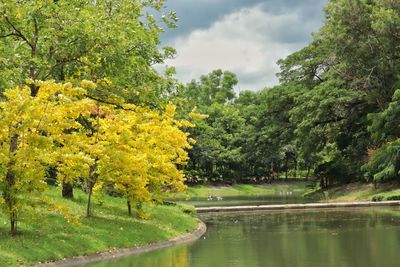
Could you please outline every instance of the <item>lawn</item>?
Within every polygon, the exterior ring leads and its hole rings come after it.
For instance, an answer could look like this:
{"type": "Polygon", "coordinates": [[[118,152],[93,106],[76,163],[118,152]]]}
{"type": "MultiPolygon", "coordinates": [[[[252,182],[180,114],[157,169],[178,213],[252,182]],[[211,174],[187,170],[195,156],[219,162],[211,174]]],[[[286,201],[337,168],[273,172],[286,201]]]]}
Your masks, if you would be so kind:
{"type": "Polygon", "coordinates": [[[59,190],[51,187],[47,194],[58,204],[69,208],[72,215],[78,217],[80,225],[68,223],[63,216],[55,212],[48,211],[43,214],[34,211],[20,221],[19,228],[20,234],[14,237],[10,236],[8,232],[9,225],[4,214],[0,215],[0,266],[24,266],[44,261],[61,259],[72,256],[85,255],[117,248],[129,247],[145,245],[174,238],[195,229],[199,221],[194,216],[183,212],[184,208],[180,206],[156,206],[148,209],[149,218],[145,220],[134,217],[128,217],[126,209],[126,201],[120,198],[105,196],[103,205],[94,204],[94,217],[90,218],[83,217],[85,213],[86,195],[81,191],[75,190],[75,200],[68,200],[61,198],[59,190]]]}
{"type": "Polygon", "coordinates": [[[259,185],[245,184],[238,184],[231,186],[208,186],[202,185],[192,186],[188,187],[187,193],[180,193],[175,196],[176,199],[195,198],[206,198],[209,196],[227,197],[244,196],[274,196],[278,192],[304,192],[310,190],[312,187],[309,182],[290,182],[286,183],[276,183],[259,185]]]}
{"type": "Polygon", "coordinates": [[[389,183],[377,184],[376,187],[372,184],[363,183],[353,183],[337,186],[324,190],[319,190],[307,194],[306,197],[310,197],[316,201],[340,202],[363,201],[374,201],[391,200],[400,199],[400,185],[396,183],[389,183]]]}

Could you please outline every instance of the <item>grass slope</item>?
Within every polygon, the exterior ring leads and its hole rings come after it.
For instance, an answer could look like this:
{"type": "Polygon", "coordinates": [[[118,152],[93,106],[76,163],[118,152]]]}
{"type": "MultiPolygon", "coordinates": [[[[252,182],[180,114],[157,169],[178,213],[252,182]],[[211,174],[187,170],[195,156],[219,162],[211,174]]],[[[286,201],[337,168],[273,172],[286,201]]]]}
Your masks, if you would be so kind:
{"type": "Polygon", "coordinates": [[[176,199],[182,199],[187,197],[192,198],[194,197],[199,198],[206,198],[210,195],[215,196],[225,197],[246,196],[272,196],[276,195],[276,192],[283,191],[290,191],[294,192],[299,191],[306,191],[310,189],[310,182],[292,182],[290,183],[278,183],[258,185],[242,184],[238,184],[231,186],[193,186],[189,187],[186,193],[177,194],[176,199]]]}
{"type": "Polygon", "coordinates": [[[0,215],[0,266],[23,266],[45,261],[62,259],[67,257],[91,254],[97,252],[110,250],[116,248],[139,246],[166,240],[176,237],[195,229],[198,222],[196,218],[182,212],[183,208],[179,206],[157,206],[149,210],[150,218],[146,220],[142,220],[127,216],[126,203],[123,199],[111,197],[105,197],[103,206],[96,204],[94,208],[94,217],[89,219],[84,217],[86,196],[84,193],[76,190],[74,201],[62,199],[57,189],[51,188],[48,193],[56,202],[70,208],[73,214],[80,216],[80,226],[70,224],[60,215],[53,212],[49,212],[40,216],[36,214],[32,219],[22,221],[19,226],[21,234],[12,238],[8,233],[8,224],[4,215],[0,215]]]}
{"type": "Polygon", "coordinates": [[[392,183],[378,184],[376,189],[373,184],[357,183],[353,183],[349,184],[343,185],[324,190],[318,190],[305,195],[317,201],[340,202],[362,201],[381,200],[392,200],[396,198],[400,198],[400,185],[396,183],[392,183]]]}

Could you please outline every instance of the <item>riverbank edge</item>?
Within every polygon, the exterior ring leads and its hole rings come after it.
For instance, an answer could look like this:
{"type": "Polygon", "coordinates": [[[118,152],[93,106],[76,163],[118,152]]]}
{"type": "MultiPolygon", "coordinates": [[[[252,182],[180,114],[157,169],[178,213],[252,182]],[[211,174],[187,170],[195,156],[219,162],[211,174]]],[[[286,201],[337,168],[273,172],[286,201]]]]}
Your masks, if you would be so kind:
{"type": "Polygon", "coordinates": [[[47,267],[51,266],[64,267],[72,267],[82,265],[123,258],[135,255],[149,252],[169,247],[183,244],[188,243],[194,241],[198,239],[205,234],[207,228],[204,222],[203,223],[200,219],[197,228],[193,231],[184,235],[177,237],[173,239],[156,243],[138,247],[125,248],[117,249],[111,251],[101,252],[89,255],[73,257],[58,261],[42,263],[32,265],[32,267],[47,267]]]}
{"type": "Polygon", "coordinates": [[[196,212],[199,213],[225,212],[250,211],[268,211],[291,210],[316,209],[326,209],[354,207],[368,207],[391,206],[400,206],[400,201],[389,201],[373,202],[367,201],[369,202],[348,202],[326,203],[320,203],[298,204],[272,205],[246,206],[226,206],[204,207],[196,208],[196,212]]]}

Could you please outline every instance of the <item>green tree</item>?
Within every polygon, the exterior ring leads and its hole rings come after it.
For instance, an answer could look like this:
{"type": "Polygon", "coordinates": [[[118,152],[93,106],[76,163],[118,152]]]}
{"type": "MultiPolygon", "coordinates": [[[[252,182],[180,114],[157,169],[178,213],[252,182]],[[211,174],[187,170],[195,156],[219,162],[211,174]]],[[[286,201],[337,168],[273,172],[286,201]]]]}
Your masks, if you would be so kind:
{"type": "MultiPolygon", "coordinates": [[[[176,51],[169,47],[159,49],[160,42],[159,36],[163,29],[152,13],[161,13],[164,1],[105,0],[97,1],[84,0],[62,1],[47,0],[31,1],[0,1],[0,90],[7,88],[26,84],[30,86],[32,96],[37,95],[39,88],[36,81],[50,79],[61,82],[68,81],[77,85],[84,79],[93,81],[100,85],[93,89],[88,88],[88,94],[91,98],[108,103],[121,103],[121,99],[131,103],[138,103],[157,106],[162,102],[162,97],[169,91],[170,77],[161,77],[152,66],[173,55],[176,51]]],[[[162,16],[164,26],[173,27],[176,17],[173,12],[162,16]]],[[[64,183],[63,196],[72,197],[72,185],[64,183]]]]}
{"type": "Polygon", "coordinates": [[[208,106],[213,103],[217,103],[224,104],[235,98],[235,94],[233,89],[238,81],[236,75],[231,72],[219,70],[215,70],[210,73],[206,75],[201,76],[199,81],[192,80],[186,87],[186,92],[183,94],[190,99],[189,100],[196,104],[200,106],[208,106]]]}
{"type": "MultiPolygon", "coordinates": [[[[173,56],[174,52],[172,48],[167,47],[160,51],[159,35],[163,30],[149,10],[162,11],[163,1],[142,1],[124,0],[94,1],[84,0],[64,1],[43,0],[39,1],[0,1],[0,33],[1,51],[0,77],[1,83],[5,88],[24,84],[28,78],[32,81],[52,79],[59,81],[79,81],[86,79],[95,81],[104,78],[110,79],[114,87],[104,88],[101,97],[110,97],[110,94],[122,97],[132,102],[147,101],[153,100],[162,93],[160,87],[154,86],[160,78],[156,71],[152,68],[152,64],[161,63],[167,57],[173,56]]],[[[168,26],[172,26],[176,16],[172,13],[162,17],[168,26]]],[[[31,83],[31,95],[36,95],[39,89],[31,83]]]]}
{"type": "Polygon", "coordinates": [[[197,107],[199,112],[208,115],[207,119],[196,122],[197,127],[190,130],[193,137],[197,141],[190,153],[190,159],[189,169],[196,170],[205,176],[214,180],[231,179],[237,177],[240,169],[242,158],[240,144],[241,133],[244,121],[238,110],[233,104],[235,97],[234,87],[237,83],[236,75],[229,71],[215,70],[207,75],[203,75],[198,82],[194,80],[181,89],[180,95],[184,100],[181,106],[185,114],[194,107],[197,107]]]}
{"type": "Polygon", "coordinates": [[[314,41],[303,49],[280,61],[281,71],[279,75],[281,82],[296,87],[299,93],[295,100],[295,104],[290,113],[291,121],[295,126],[295,142],[299,150],[299,155],[304,162],[312,162],[319,174],[335,176],[329,181],[348,181],[351,177],[361,179],[360,166],[366,162],[368,147],[374,142],[368,131],[368,114],[385,110],[391,100],[394,91],[399,85],[399,78],[397,74],[400,66],[398,45],[399,37],[396,33],[400,26],[398,17],[400,10],[399,5],[393,1],[383,0],[367,1],[359,0],[355,1],[341,0],[329,2],[325,10],[326,16],[325,24],[320,31],[314,34],[314,41]]]}
{"type": "Polygon", "coordinates": [[[400,90],[397,90],[394,95],[392,101],[385,110],[379,113],[373,113],[368,115],[371,122],[369,129],[371,133],[375,145],[369,149],[369,153],[370,161],[362,167],[365,172],[367,177],[367,178],[376,182],[381,182],[398,178],[400,173],[400,139],[399,141],[400,133],[399,125],[400,115],[400,90]]]}

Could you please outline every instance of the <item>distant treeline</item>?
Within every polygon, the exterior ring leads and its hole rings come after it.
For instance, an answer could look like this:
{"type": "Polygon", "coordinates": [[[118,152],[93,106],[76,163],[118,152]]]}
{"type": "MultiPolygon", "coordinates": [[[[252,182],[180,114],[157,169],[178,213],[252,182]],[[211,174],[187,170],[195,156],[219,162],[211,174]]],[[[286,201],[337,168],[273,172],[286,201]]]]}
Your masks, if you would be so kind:
{"type": "Polygon", "coordinates": [[[208,119],[197,122],[198,127],[190,130],[197,143],[190,152],[191,161],[186,171],[191,182],[217,181],[230,182],[246,177],[256,179],[291,176],[307,178],[311,176],[319,178],[323,187],[354,180],[379,181],[399,178],[400,161],[400,86],[400,2],[391,0],[330,0],[325,10],[325,24],[314,36],[313,42],[299,51],[278,62],[281,69],[279,75],[280,85],[257,92],[248,91],[235,95],[234,88],[238,81],[233,72],[216,70],[182,87],[175,101],[185,114],[194,106],[198,106],[198,111],[209,115],[208,119]]]}

